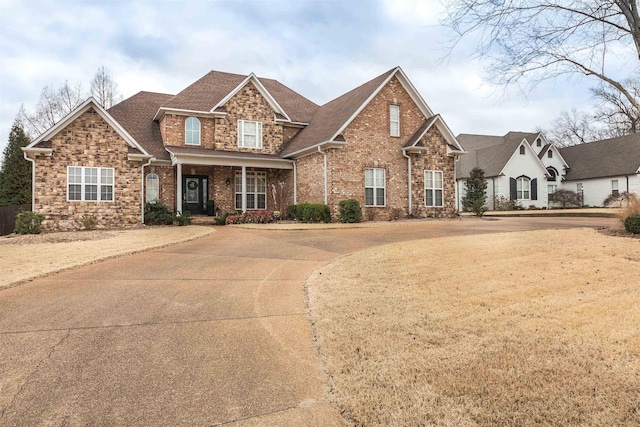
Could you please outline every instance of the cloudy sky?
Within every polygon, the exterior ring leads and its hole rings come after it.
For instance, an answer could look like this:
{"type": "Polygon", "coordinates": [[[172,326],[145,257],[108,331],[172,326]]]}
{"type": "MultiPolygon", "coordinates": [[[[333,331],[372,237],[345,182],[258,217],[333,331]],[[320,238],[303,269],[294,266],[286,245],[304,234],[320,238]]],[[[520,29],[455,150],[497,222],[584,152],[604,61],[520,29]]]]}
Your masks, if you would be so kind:
{"type": "Polygon", "coordinates": [[[545,83],[528,92],[493,87],[485,80],[481,59],[472,60],[472,47],[463,44],[447,57],[449,34],[439,24],[443,10],[439,0],[274,0],[110,1],[0,0],[0,150],[4,149],[10,128],[22,103],[28,110],[36,104],[44,85],[61,86],[67,79],[71,84],[81,83],[86,91],[98,67],[107,66],[125,98],[141,90],[175,93],[211,70],[246,74],[253,72],[262,77],[274,78],[317,103],[322,104],[396,66],[400,65],[431,108],[442,115],[454,133],[503,134],[510,130],[526,131],[545,126],[561,111],[589,104],[588,88],[593,82],[578,78],[545,83]]]}

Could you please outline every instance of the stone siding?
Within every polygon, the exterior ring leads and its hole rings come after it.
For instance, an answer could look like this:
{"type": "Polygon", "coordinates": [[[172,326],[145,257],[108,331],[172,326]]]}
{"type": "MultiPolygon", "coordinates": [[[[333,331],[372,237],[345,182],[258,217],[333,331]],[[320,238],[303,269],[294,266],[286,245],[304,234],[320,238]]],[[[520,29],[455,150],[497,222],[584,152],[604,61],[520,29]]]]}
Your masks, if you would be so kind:
{"type": "Polygon", "coordinates": [[[51,157],[39,156],[36,161],[35,194],[34,211],[45,215],[43,229],[47,231],[62,231],[83,229],[82,217],[94,218],[98,229],[128,227],[141,224],[141,162],[128,161],[127,157],[130,147],[107,122],[93,109],[89,109],[52,138],[51,145],[53,152],[51,157]],[[107,168],[114,168],[114,181],[113,202],[67,201],[67,166],[77,166],[107,168]]]}
{"type": "Polygon", "coordinates": [[[275,123],[274,111],[252,82],[248,83],[225,104],[226,116],[215,119],[215,148],[220,150],[235,151],[269,154],[274,154],[279,151],[284,141],[283,132],[283,126],[275,123]],[[262,149],[244,148],[238,147],[238,120],[249,120],[262,122],[262,135],[263,145],[262,149]]]}
{"type": "Polygon", "coordinates": [[[160,123],[160,128],[163,141],[165,146],[182,146],[206,148],[210,149],[215,148],[214,139],[214,119],[206,117],[197,117],[201,123],[200,138],[200,145],[189,145],[185,144],[185,124],[186,120],[189,116],[170,114],[165,114],[160,123]]]}

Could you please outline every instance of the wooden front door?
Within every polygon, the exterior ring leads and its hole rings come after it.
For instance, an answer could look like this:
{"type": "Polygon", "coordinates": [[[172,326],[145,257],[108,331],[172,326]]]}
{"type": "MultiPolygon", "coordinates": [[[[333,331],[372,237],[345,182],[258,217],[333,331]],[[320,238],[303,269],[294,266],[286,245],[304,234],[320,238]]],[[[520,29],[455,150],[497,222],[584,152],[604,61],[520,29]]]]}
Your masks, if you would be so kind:
{"type": "Polygon", "coordinates": [[[207,205],[208,195],[208,176],[183,176],[183,210],[192,214],[205,214],[207,205]]]}

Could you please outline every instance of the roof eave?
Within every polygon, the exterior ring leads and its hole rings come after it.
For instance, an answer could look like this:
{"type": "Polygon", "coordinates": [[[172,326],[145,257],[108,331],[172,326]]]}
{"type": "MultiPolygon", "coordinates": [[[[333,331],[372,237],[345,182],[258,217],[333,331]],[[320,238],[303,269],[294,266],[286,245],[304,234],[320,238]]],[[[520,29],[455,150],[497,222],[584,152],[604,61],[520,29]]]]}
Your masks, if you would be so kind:
{"type": "Polygon", "coordinates": [[[308,155],[313,154],[318,152],[318,148],[325,149],[337,148],[341,148],[349,144],[345,141],[338,141],[326,140],[328,141],[321,142],[297,151],[288,154],[283,157],[296,159],[308,155]]]}
{"type": "Polygon", "coordinates": [[[227,112],[205,111],[183,109],[163,107],[160,107],[154,116],[152,121],[160,121],[164,115],[168,114],[166,113],[181,115],[200,116],[211,117],[223,117],[227,115],[227,112]]]}

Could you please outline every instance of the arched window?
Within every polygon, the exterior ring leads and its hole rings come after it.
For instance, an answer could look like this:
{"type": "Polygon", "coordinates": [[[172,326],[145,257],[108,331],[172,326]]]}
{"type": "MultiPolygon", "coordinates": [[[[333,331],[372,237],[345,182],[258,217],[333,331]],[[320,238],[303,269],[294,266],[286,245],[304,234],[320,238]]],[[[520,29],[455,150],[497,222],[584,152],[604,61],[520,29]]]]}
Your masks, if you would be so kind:
{"type": "Polygon", "coordinates": [[[548,169],[547,167],[547,171],[549,175],[549,176],[547,179],[547,181],[556,181],[558,173],[557,172],[555,168],[551,167],[549,167],[548,169]]]}
{"type": "Polygon", "coordinates": [[[519,151],[520,151],[520,155],[524,155],[525,153],[525,149],[524,145],[521,145],[519,151]]]}
{"type": "Polygon", "coordinates": [[[149,173],[146,177],[146,202],[151,203],[155,203],[159,201],[159,179],[156,173],[149,173]]]}
{"type": "Polygon", "coordinates": [[[194,117],[187,117],[185,124],[185,145],[200,145],[200,122],[198,118],[194,117]]]}
{"type": "Polygon", "coordinates": [[[526,177],[518,177],[517,180],[517,200],[531,200],[530,185],[530,179],[526,177]]]}

